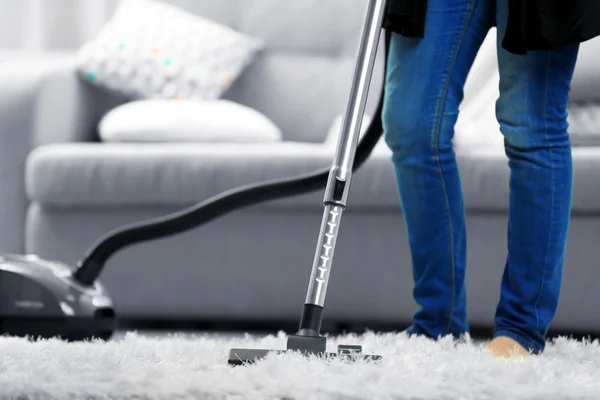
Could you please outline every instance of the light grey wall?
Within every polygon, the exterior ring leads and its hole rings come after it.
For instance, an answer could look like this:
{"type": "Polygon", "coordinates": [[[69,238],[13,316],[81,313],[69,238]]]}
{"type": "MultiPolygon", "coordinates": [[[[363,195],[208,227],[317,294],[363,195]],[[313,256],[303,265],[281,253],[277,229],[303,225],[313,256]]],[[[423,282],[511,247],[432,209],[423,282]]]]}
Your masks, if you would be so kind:
{"type": "Polygon", "coordinates": [[[0,47],[7,49],[15,49],[23,45],[23,36],[20,21],[22,21],[24,16],[24,9],[23,5],[24,1],[16,0],[0,0],[0,47]]]}
{"type": "Polygon", "coordinates": [[[0,50],[53,50],[76,49],[97,32],[114,10],[118,0],[0,0],[0,50]]]}

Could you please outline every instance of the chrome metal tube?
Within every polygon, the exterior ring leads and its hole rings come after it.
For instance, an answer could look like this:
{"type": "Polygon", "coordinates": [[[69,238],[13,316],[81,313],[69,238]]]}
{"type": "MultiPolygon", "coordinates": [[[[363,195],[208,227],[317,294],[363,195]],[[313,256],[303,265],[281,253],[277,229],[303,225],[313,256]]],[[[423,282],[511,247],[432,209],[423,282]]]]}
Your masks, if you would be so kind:
{"type": "Polygon", "coordinates": [[[386,0],[369,0],[358,51],[349,97],[339,135],[336,150],[324,196],[324,210],[306,300],[306,304],[323,307],[342,213],[345,209],[350,185],[354,159],[360,135],[361,125],[364,113],[372,75],[376,59],[379,41],[386,9],[386,0]]]}

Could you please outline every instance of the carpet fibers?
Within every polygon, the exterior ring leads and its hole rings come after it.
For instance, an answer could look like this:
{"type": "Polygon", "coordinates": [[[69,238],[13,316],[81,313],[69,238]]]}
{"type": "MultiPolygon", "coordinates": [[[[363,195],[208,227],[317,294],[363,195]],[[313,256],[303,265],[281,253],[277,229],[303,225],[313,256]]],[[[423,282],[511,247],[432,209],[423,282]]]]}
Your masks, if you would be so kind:
{"type": "Polygon", "coordinates": [[[64,343],[57,340],[29,342],[18,338],[0,338],[0,399],[7,399],[234,399],[354,399],[460,400],[513,399],[600,399],[600,344],[595,341],[578,341],[562,338],[551,341],[543,355],[521,359],[496,359],[486,352],[484,344],[470,340],[454,344],[450,338],[433,341],[422,338],[408,338],[402,335],[370,333],[329,338],[330,351],[336,351],[337,343],[362,344],[364,353],[383,355],[380,362],[354,362],[304,358],[296,354],[272,356],[253,366],[231,367],[226,363],[229,349],[242,347],[283,349],[286,343],[284,334],[260,338],[246,337],[185,336],[179,335],[152,337],[129,333],[111,342],[64,343]]]}

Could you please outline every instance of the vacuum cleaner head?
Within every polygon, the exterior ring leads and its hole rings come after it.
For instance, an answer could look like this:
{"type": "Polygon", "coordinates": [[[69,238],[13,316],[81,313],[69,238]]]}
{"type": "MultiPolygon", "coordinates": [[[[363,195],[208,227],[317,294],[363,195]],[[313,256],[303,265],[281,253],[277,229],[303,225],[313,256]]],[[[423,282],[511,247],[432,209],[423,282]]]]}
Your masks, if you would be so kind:
{"type": "Polygon", "coordinates": [[[112,337],[117,325],[113,306],[103,287],[97,282],[88,287],[80,285],[71,278],[73,270],[69,266],[59,262],[44,260],[34,255],[0,255],[0,335],[27,337],[34,339],[46,339],[56,337],[66,341],[99,339],[106,340],[112,337]]]}
{"type": "Polygon", "coordinates": [[[351,361],[363,360],[372,361],[378,361],[383,358],[378,355],[374,355],[362,354],[362,346],[352,345],[338,345],[338,353],[326,352],[326,337],[317,335],[315,331],[307,335],[303,334],[292,335],[288,337],[287,346],[286,350],[249,349],[239,348],[230,350],[228,364],[234,366],[240,366],[254,363],[263,359],[270,354],[280,354],[288,352],[299,353],[306,356],[315,356],[328,359],[335,358],[342,358],[351,361]]]}

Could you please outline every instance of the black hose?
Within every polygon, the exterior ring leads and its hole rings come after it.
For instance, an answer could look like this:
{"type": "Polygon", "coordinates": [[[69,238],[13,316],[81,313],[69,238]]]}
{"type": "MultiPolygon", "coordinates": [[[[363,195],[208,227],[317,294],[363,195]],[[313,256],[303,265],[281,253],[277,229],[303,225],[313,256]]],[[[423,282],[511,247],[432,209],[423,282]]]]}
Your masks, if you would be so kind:
{"type": "MultiPolygon", "coordinates": [[[[181,233],[197,227],[235,210],[268,201],[312,192],[326,187],[331,166],[320,170],[302,175],[247,185],[229,190],[183,210],[161,217],[125,226],[108,233],[89,249],[85,256],[78,264],[78,269],[73,272],[73,279],[82,285],[91,285],[100,274],[107,260],[118,251],[133,244],[157,239],[181,233]]],[[[374,117],[358,145],[353,166],[353,172],[361,167],[371,154],[383,132],[381,113],[383,105],[384,88],[382,88],[374,117]]],[[[387,61],[387,51],[390,39],[390,33],[385,31],[384,57],[387,61]]],[[[387,62],[384,62],[384,77],[387,67],[387,62]]]]}

